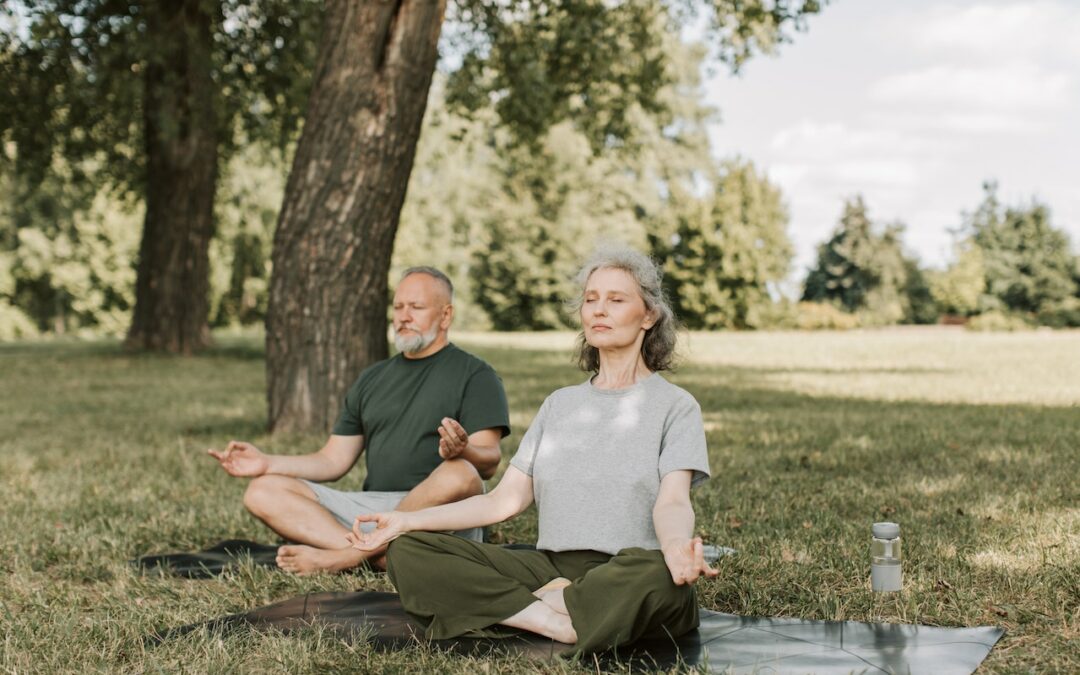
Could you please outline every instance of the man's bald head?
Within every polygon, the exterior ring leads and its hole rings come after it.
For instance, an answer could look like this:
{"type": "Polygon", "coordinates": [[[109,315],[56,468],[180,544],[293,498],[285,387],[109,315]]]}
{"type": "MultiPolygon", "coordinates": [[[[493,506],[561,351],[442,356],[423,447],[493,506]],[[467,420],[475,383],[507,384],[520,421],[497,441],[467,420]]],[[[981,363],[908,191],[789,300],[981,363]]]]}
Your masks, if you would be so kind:
{"type": "Polygon", "coordinates": [[[428,266],[415,266],[405,270],[400,277],[400,281],[404,281],[408,277],[414,274],[421,274],[426,275],[432,278],[437,282],[441,292],[446,296],[443,299],[446,304],[452,304],[454,291],[452,282],[447,275],[440,270],[436,268],[428,266]]]}

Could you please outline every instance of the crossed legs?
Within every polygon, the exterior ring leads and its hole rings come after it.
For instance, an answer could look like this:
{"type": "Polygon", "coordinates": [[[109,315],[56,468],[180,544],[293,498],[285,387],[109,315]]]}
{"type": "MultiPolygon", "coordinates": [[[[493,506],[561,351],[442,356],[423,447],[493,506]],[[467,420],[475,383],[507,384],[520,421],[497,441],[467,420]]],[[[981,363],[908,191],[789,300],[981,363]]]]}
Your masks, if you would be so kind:
{"type": "MultiPolygon", "coordinates": [[[[301,574],[308,574],[321,571],[338,572],[355,567],[366,561],[382,569],[385,551],[363,552],[352,548],[345,537],[349,530],[329,511],[321,505],[314,491],[301,480],[281,475],[264,475],[251,480],[244,497],[244,506],[282,538],[296,543],[278,548],[277,563],[282,569],[301,574]]],[[[422,482],[409,492],[396,508],[403,511],[410,511],[460,500],[483,492],[483,484],[474,466],[461,458],[443,462],[422,482]]]]}

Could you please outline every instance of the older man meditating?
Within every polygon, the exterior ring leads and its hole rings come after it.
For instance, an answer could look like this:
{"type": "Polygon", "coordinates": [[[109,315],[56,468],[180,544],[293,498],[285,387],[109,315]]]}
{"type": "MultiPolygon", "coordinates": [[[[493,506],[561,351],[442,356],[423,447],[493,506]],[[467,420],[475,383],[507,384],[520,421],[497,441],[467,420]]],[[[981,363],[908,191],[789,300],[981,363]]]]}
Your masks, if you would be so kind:
{"type": "MultiPolygon", "coordinates": [[[[449,343],[448,332],[453,319],[453,285],[443,273],[427,266],[406,269],[396,290],[393,303],[393,325],[398,355],[368,367],[349,390],[329,440],[318,452],[297,456],[265,454],[249,442],[231,441],[224,451],[208,450],[230,475],[253,478],[244,496],[244,506],[279,535],[295,544],[280,546],[276,560],[281,569],[302,574],[323,571],[342,571],[366,562],[381,568],[384,550],[358,551],[345,538],[358,515],[390,510],[409,511],[457,501],[483,492],[483,480],[494,474],[500,460],[499,440],[509,433],[507,400],[499,378],[489,364],[449,343]],[[344,492],[319,484],[343,477],[365,450],[368,473],[361,492],[344,492]]],[[[480,541],[479,528],[456,533],[480,541]]]]}

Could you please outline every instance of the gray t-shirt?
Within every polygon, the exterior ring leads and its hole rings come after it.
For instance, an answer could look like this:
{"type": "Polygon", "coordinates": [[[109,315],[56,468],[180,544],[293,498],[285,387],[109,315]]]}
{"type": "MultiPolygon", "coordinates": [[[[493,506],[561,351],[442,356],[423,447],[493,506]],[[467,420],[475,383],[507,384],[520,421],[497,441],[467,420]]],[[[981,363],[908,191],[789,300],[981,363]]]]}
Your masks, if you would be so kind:
{"type": "Polygon", "coordinates": [[[563,551],[588,549],[614,554],[627,547],[660,548],[651,518],[662,477],[675,470],[692,470],[694,486],[709,476],[707,449],[700,407],[692,395],[655,373],[630,387],[616,390],[597,389],[589,382],[556,390],[543,403],[510,464],[530,476],[539,513],[538,550],[563,551]]]}

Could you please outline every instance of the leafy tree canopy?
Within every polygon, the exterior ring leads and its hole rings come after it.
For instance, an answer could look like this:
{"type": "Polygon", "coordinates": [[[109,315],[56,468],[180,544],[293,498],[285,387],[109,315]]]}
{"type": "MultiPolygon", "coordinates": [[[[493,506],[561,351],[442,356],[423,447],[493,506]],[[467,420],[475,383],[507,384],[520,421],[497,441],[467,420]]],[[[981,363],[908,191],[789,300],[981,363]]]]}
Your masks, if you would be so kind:
{"type": "MultiPolygon", "coordinates": [[[[145,173],[144,138],[144,83],[139,73],[163,59],[161,45],[146,39],[147,23],[158,12],[167,11],[162,3],[143,0],[26,0],[5,8],[7,28],[0,33],[0,77],[6,85],[0,92],[0,135],[14,147],[15,171],[36,184],[53,168],[56,156],[64,157],[73,182],[103,179],[125,190],[140,192],[145,173]],[[86,173],[83,160],[95,160],[93,174],[86,173]]],[[[319,24],[320,3],[316,0],[203,0],[207,12],[213,17],[212,77],[221,95],[205,104],[214,106],[224,156],[238,144],[260,139],[282,147],[294,137],[304,111],[319,24]]],[[[187,83],[176,81],[166,85],[183,89],[187,83]]]]}

